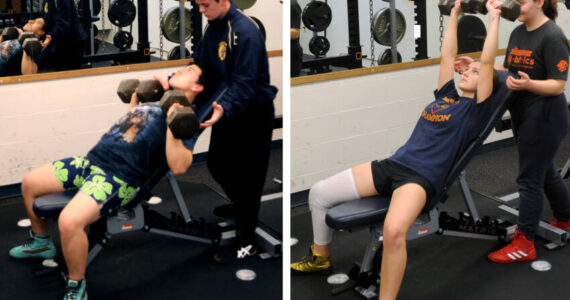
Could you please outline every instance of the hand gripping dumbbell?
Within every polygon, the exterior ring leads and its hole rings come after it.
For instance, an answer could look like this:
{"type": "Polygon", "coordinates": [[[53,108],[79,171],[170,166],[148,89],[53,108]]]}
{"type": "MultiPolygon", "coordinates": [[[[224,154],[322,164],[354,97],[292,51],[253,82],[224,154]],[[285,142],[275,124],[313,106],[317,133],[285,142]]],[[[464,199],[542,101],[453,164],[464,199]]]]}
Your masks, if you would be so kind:
{"type": "Polygon", "coordinates": [[[166,119],[167,125],[172,132],[174,137],[178,139],[188,139],[194,136],[194,135],[199,129],[199,122],[197,117],[186,97],[182,91],[178,90],[170,90],[165,92],[160,101],[160,105],[162,110],[167,117],[166,119]],[[182,105],[182,107],[176,107],[171,115],[167,115],[169,109],[174,103],[178,103],[182,105]]]}
{"type": "Polygon", "coordinates": [[[26,39],[31,38],[36,38],[35,34],[32,32],[23,32],[19,35],[18,40],[22,46],[26,39]]]}
{"type": "Polygon", "coordinates": [[[140,81],[137,79],[127,79],[121,81],[118,88],[117,93],[121,100],[125,103],[130,103],[132,95],[136,90],[137,97],[141,103],[159,101],[164,94],[164,90],[162,86],[159,81],[155,80],[148,80],[140,81]]]}
{"type": "Polygon", "coordinates": [[[3,39],[3,41],[13,40],[18,38],[19,34],[18,30],[14,27],[8,27],[4,28],[1,35],[3,39]]]}
{"type": "Polygon", "coordinates": [[[454,6],[454,0],[440,0],[438,6],[440,13],[440,14],[449,16],[451,14],[451,10],[454,6]]]}
{"type": "Polygon", "coordinates": [[[40,41],[38,40],[33,32],[24,32],[19,35],[18,39],[23,48],[27,55],[31,56],[32,57],[40,53],[43,47],[42,46],[40,41]]]}
{"type": "Polygon", "coordinates": [[[505,0],[502,6],[501,7],[501,16],[506,19],[511,21],[515,21],[520,15],[520,4],[518,1],[514,0],[505,0]]]}
{"type": "Polygon", "coordinates": [[[475,14],[476,13],[487,14],[486,4],[487,0],[461,0],[461,7],[463,12],[466,13],[471,13],[475,14]]]}
{"type": "MultiPolygon", "coordinates": [[[[517,0],[504,0],[501,8],[501,17],[511,21],[515,21],[519,17],[520,13],[520,5],[517,0]]],[[[485,14],[487,13],[486,4],[487,0],[461,0],[462,11],[466,13],[480,13],[485,14]]]]}

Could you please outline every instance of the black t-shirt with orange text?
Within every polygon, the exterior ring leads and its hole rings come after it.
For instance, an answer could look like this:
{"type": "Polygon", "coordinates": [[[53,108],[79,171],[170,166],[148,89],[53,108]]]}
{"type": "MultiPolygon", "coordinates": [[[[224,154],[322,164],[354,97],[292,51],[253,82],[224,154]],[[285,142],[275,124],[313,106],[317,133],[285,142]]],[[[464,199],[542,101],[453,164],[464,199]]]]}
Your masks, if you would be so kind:
{"type": "MultiPolygon", "coordinates": [[[[531,79],[537,80],[556,79],[567,79],[570,48],[568,41],[560,28],[551,20],[549,20],[538,28],[530,32],[526,30],[526,25],[522,24],[514,29],[510,37],[505,58],[504,65],[509,71],[515,73],[519,71],[527,73],[531,79]]],[[[523,91],[515,103],[518,106],[526,106],[544,97],[528,91],[523,91]]]]}

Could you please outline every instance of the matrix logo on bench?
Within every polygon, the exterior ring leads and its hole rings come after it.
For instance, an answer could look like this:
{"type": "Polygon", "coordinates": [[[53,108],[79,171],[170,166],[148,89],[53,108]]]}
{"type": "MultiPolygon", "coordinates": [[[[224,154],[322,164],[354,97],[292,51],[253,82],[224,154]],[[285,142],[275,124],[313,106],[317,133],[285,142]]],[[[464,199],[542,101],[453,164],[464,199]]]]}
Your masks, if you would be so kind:
{"type": "Polygon", "coordinates": [[[129,230],[133,228],[133,224],[131,223],[127,223],[129,224],[122,224],[121,226],[121,230],[129,230]]]}

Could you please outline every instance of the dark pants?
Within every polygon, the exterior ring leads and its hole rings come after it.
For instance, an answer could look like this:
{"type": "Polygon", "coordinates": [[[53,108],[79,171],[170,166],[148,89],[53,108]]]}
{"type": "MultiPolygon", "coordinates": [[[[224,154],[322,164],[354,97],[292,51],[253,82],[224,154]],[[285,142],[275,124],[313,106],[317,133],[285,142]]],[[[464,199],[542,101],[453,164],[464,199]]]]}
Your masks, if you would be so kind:
{"type": "Polygon", "coordinates": [[[301,70],[302,66],[302,62],[303,50],[300,44],[299,40],[291,40],[291,58],[290,62],[291,66],[290,70],[291,74],[291,77],[296,77],[300,75],[301,70]]]}
{"type": "Polygon", "coordinates": [[[74,42],[60,42],[55,45],[55,50],[53,55],[54,61],[54,65],[53,66],[56,71],[62,71],[79,69],[81,67],[84,49],[84,41],[78,41],[74,42]]]}
{"type": "Polygon", "coordinates": [[[257,225],[259,207],[268,166],[274,120],[274,108],[272,100],[252,106],[248,111],[232,118],[223,118],[213,126],[212,131],[208,156],[208,167],[214,179],[219,183],[230,200],[236,204],[236,226],[238,230],[238,234],[242,234],[245,239],[253,239],[254,232],[257,225]]]}
{"type": "Polygon", "coordinates": [[[554,157],[568,129],[568,109],[565,94],[557,96],[547,97],[523,108],[511,108],[511,114],[514,134],[516,139],[519,155],[519,173],[517,179],[520,194],[519,207],[518,229],[526,235],[528,239],[533,240],[542,214],[545,193],[555,216],[560,221],[570,220],[570,199],[567,188],[554,164],[554,157]]]}

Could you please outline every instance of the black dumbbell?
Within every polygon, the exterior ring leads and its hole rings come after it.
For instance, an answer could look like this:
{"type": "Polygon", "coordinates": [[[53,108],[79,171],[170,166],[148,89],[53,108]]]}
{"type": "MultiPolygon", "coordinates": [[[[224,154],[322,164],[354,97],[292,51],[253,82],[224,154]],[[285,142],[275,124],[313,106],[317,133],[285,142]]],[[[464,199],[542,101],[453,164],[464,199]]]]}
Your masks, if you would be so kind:
{"type": "Polygon", "coordinates": [[[20,45],[23,45],[26,39],[29,38],[36,38],[35,34],[32,32],[24,32],[19,35],[18,39],[20,43],[20,45]]]}
{"type": "Polygon", "coordinates": [[[440,14],[449,16],[451,12],[451,10],[454,6],[454,0],[440,0],[438,6],[440,13],[440,14]]]}
{"type": "Polygon", "coordinates": [[[121,81],[118,88],[117,93],[122,102],[126,103],[130,103],[131,97],[133,93],[134,93],[140,82],[138,79],[127,79],[121,81]]]}
{"type": "Polygon", "coordinates": [[[520,4],[518,1],[514,0],[505,0],[502,6],[501,7],[501,16],[506,19],[511,21],[515,21],[520,15],[520,4]]]}
{"type": "Polygon", "coordinates": [[[165,92],[160,101],[160,105],[162,110],[166,115],[170,107],[176,102],[184,106],[180,107],[176,107],[171,115],[167,115],[166,121],[168,126],[172,132],[174,137],[178,139],[188,139],[194,136],[194,135],[199,129],[199,122],[195,113],[183,92],[179,90],[170,90],[165,92]]]}
{"type": "MultiPolygon", "coordinates": [[[[519,17],[520,13],[520,5],[517,0],[504,0],[501,9],[501,17],[511,21],[515,21],[519,17]]],[[[480,13],[485,14],[487,13],[486,4],[487,0],[461,0],[461,5],[463,13],[480,13]]]]}
{"type": "Polygon", "coordinates": [[[3,41],[13,40],[18,38],[19,34],[18,30],[14,27],[8,27],[4,28],[1,35],[2,35],[3,41]]]}
{"type": "Polygon", "coordinates": [[[33,57],[41,52],[42,48],[43,48],[40,41],[36,38],[26,38],[22,46],[25,52],[28,56],[33,57]]]}
{"type": "Polygon", "coordinates": [[[164,94],[164,90],[162,86],[159,81],[155,80],[148,80],[140,81],[136,79],[128,79],[120,82],[117,93],[121,100],[125,103],[130,103],[131,97],[135,90],[138,98],[141,103],[159,101],[164,94]]]}
{"type": "Polygon", "coordinates": [[[476,13],[487,14],[486,4],[487,0],[461,0],[461,7],[463,12],[466,13],[476,13]]]}

